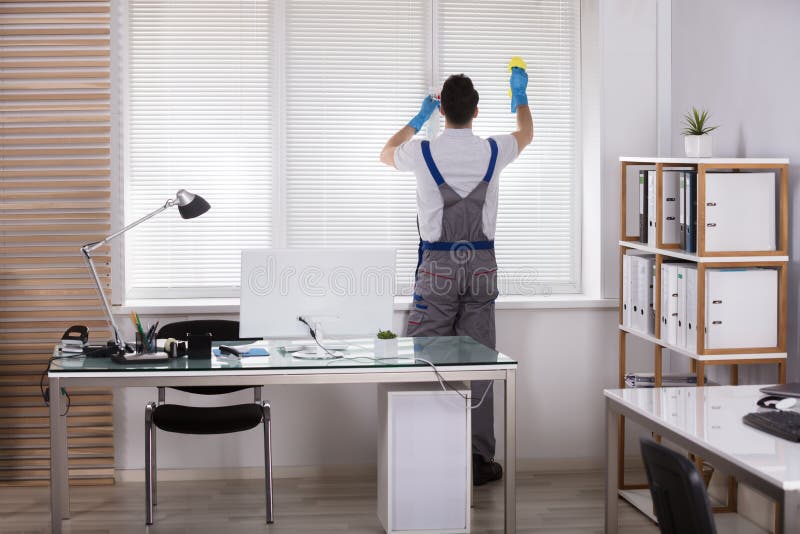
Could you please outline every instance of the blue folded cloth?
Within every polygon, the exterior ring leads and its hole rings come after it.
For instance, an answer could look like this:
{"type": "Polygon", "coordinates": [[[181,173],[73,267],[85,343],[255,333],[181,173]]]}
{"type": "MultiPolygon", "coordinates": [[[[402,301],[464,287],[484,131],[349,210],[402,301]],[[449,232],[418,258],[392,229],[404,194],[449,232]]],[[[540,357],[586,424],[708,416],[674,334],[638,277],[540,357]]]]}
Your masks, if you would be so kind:
{"type": "MultiPolygon", "coordinates": [[[[251,347],[247,352],[241,351],[241,357],[265,356],[269,356],[269,352],[265,348],[257,347],[251,347]]],[[[212,353],[216,356],[229,357],[235,357],[234,355],[226,354],[222,354],[218,348],[214,348],[212,353]]]]}

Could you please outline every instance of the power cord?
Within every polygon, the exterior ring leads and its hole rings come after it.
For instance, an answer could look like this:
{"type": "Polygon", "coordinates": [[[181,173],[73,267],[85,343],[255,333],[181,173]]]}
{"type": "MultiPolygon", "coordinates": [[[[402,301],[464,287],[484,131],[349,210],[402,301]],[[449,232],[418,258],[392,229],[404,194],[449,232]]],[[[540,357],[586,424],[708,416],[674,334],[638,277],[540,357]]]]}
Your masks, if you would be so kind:
{"type": "MultiPolygon", "coordinates": [[[[63,359],[50,357],[48,361],[47,366],[40,376],[40,391],[44,404],[49,407],[50,391],[50,387],[44,388],[44,379],[51,367],[52,362],[57,359],[63,359]]],[[[71,406],[71,399],[65,388],[61,388],[61,392],[66,396],[67,400],[65,411],[60,416],[66,416],[71,406]]],[[[72,358],[76,356],[66,356],[62,358],[72,358]]]]}
{"type": "Polygon", "coordinates": [[[312,338],[317,345],[332,359],[341,359],[342,355],[338,355],[332,352],[326,347],[321,344],[317,338],[316,333],[314,329],[307,321],[304,317],[298,316],[298,320],[304,324],[305,324],[309,331],[312,338]]]}
{"type": "MultiPolygon", "coordinates": [[[[85,353],[65,355],[63,355],[57,358],[53,357],[50,357],[44,370],[40,376],[40,381],[39,385],[42,399],[45,406],[49,406],[50,392],[49,387],[45,388],[44,384],[44,380],[50,369],[53,361],[58,360],[70,359],[89,356],[106,351],[106,347],[101,347],[89,351],[85,353]]],[[[61,392],[66,396],[67,400],[66,409],[60,416],[66,416],[71,406],[71,398],[65,388],[61,388],[61,392]]]]}
{"type": "MultiPolygon", "coordinates": [[[[447,392],[448,388],[457,394],[466,401],[470,400],[470,409],[474,410],[480,407],[483,403],[487,395],[493,386],[493,381],[489,381],[488,385],[481,396],[477,404],[472,404],[472,399],[470,399],[460,391],[442,376],[436,365],[430,361],[422,358],[412,357],[413,361],[423,363],[431,367],[443,391],[447,392]]],[[[347,360],[367,360],[375,362],[388,361],[396,361],[398,357],[388,358],[377,358],[366,356],[354,356],[356,357],[343,358],[347,360]]],[[[362,345],[350,343],[352,345],[367,350],[373,350],[362,345]]],[[[329,362],[325,365],[329,365],[335,362],[329,362]]]]}

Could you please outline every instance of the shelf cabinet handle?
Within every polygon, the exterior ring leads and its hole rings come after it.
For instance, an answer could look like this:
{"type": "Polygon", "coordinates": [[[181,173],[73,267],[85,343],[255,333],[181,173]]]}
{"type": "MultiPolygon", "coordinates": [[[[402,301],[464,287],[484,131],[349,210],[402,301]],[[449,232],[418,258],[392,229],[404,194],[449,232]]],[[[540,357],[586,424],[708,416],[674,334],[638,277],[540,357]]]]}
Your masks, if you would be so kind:
{"type": "Polygon", "coordinates": [[[707,227],[715,227],[718,225],[715,223],[707,223],[707,227]]]}

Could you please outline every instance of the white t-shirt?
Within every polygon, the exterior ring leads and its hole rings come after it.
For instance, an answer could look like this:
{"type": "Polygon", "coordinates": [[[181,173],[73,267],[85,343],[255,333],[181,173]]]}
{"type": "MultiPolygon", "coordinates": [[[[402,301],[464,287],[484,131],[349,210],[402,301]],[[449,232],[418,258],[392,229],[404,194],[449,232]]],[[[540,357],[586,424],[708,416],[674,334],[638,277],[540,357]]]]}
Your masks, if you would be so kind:
{"type": "MultiPolygon", "coordinates": [[[[440,136],[430,142],[431,154],[436,165],[448,185],[463,198],[467,196],[485,176],[491,156],[491,149],[488,141],[473,134],[471,128],[459,129],[445,128],[440,136]]],[[[417,205],[420,234],[423,240],[434,242],[440,240],[443,203],[438,187],[428,169],[421,151],[421,140],[411,140],[399,146],[394,153],[395,166],[402,171],[413,171],[417,180],[417,205]]],[[[498,146],[498,154],[493,176],[488,186],[482,220],[484,232],[488,239],[494,239],[497,216],[499,189],[499,176],[502,170],[518,156],[518,146],[512,134],[492,136],[498,146]]]]}

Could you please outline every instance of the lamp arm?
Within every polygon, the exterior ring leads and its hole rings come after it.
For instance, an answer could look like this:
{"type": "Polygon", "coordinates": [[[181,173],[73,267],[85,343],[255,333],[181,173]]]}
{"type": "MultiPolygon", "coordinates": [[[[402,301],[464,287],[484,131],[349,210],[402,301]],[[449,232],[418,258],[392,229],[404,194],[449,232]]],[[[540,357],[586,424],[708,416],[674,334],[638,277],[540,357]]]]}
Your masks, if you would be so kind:
{"type": "Polygon", "coordinates": [[[125,351],[125,343],[121,335],[119,328],[114,319],[110,304],[104,292],[96,269],[93,261],[91,253],[102,246],[136,226],[157,215],[176,204],[176,199],[170,199],[166,203],[149,214],[133,222],[116,232],[111,234],[100,241],[87,244],[81,247],[81,251],[89,268],[98,293],[98,296],[102,304],[109,323],[112,328],[114,335],[114,342],[120,351],[125,351]]]}
{"type": "Polygon", "coordinates": [[[119,328],[114,319],[110,305],[103,291],[101,283],[89,250],[85,246],[81,248],[84,258],[90,270],[98,295],[99,299],[103,305],[105,313],[114,334],[114,341],[119,350],[124,352],[125,348],[125,344],[122,338],[119,328]]]}
{"type": "Polygon", "coordinates": [[[84,245],[81,250],[91,253],[98,248],[104,245],[138,225],[155,216],[167,209],[175,205],[175,199],[170,199],[162,206],[147,215],[129,224],[123,228],[109,235],[100,241],[84,245]]]}

